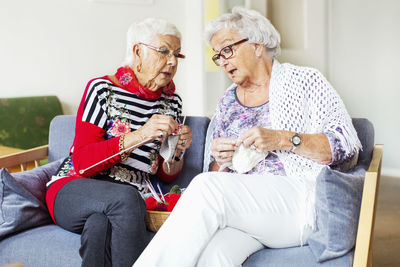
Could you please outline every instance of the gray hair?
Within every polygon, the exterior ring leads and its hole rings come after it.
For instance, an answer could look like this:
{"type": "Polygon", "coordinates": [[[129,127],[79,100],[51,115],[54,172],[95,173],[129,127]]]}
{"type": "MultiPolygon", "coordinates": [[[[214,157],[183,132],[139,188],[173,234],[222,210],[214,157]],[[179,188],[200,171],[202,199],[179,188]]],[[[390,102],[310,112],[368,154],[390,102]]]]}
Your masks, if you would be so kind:
{"type": "Polygon", "coordinates": [[[129,28],[127,34],[126,55],[122,65],[131,65],[133,62],[133,45],[140,43],[150,43],[155,39],[157,35],[171,35],[176,37],[181,41],[181,34],[175,25],[162,19],[154,18],[148,18],[142,21],[133,23],[129,28]]]}
{"type": "Polygon", "coordinates": [[[208,23],[205,29],[205,37],[207,42],[210,43],[215,34],[222,29],[230,29],[236,32],[244,38],[248,38],[250,43],[262,43],[269,53],[269,55],[272,59],[280,54],[280,35],[269,20],[256,11],[247,9],[242,7],[233,7],[232,13],[224,14],[208,23]]]}

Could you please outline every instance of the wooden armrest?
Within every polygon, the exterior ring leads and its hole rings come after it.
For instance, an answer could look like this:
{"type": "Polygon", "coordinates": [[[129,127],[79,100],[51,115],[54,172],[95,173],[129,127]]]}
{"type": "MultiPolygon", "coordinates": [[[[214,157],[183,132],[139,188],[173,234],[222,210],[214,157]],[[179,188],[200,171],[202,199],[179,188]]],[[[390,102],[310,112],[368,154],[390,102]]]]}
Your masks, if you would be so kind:
{"type": "Polygon", "coordinates": [[[372,246],[375,217],[381,169],[383,152],[383,145],[375,145],[374,148],[372,160],[365,176],[361,206],[355,249],[353,267],[363,267],[372,266],[372,246]]]}
{"type": "Polygon", "coordinates": [[[20,165],[21,167],[21,171],[25,171],[26,169],[26,163],[29,162],[34,161],[35,163],[35,167],[39,167],[39,161],[42,159],[46,158],[48,155],[48,145],[44,145],[38,147],[23,151],[14,153],[8,155],[2,156],[0,156],[0,168],[8,168],[13,166],[20,165]]]}

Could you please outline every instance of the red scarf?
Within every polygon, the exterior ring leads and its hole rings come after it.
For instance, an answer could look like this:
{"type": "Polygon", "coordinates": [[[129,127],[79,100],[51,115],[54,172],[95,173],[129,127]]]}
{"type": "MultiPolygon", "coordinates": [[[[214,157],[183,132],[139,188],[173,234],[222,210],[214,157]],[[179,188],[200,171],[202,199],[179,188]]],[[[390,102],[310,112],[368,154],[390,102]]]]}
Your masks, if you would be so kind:
{"type": "Polygon", "coordinates": [[[175,91],[175,86],[172,80],[164,87],[161,88],[156,91],[152,91],[140,84],[138,82],[131,68],[127,66],[119,67],[115,75],[119,82],[129,91],[141,98],[147,100],[154,100],[160,98],[162,93],[166,94],[168,96],[172,96],[175,91]]]}

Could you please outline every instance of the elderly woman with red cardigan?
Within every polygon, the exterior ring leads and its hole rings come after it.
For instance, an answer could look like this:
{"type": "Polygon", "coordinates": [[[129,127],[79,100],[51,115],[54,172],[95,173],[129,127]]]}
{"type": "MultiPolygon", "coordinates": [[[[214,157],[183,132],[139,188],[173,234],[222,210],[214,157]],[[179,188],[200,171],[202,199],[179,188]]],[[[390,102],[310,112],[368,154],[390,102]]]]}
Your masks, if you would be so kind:
{"type": "Polygon", "coordinates": [[[182,106],[181,98],[175,92],[175,86],[172,80],[177,70],[179,60],[185,57],[181,53],[181,35],[175,26],[161,19],[147,19],[131,25],[127,35],[127,48],[125,62],[114,74],[90,80],[85,89],[77,114],[75,137],[69,157],[65,159],[58,172],[49,183],[46,195],[46,201],[53,220],[64,229],[81,234],[81,248],[82,266],[109,266],[120,267],[131,266],[149,242],[144,219],[146,210],[142,195],[148,192],[147,182],[159,179],[168,183],[174,180],[181,170],[183,165],[182,153],[191,145],[192,135],[189,126],[182,126],[179,137],[174,156],[166,163],[160,155],[160,149],[163,139],[180,129],[182,106]]]}

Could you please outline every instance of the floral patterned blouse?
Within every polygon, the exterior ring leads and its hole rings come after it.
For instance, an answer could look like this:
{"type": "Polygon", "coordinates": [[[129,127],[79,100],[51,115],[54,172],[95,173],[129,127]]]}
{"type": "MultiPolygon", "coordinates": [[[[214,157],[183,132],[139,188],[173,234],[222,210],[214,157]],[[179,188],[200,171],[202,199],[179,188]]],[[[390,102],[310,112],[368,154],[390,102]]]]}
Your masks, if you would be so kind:
{"type": "MultiPolygon", "coordinates": [[[[263,104],[255,107],[248,107],[241,104],[237,98],[236,93],[237,86],[226,91],[220,100],[218,104],[215,117],[216,125],[213,131],[213,139],[218,138],[236,138],[242,133],[255,126],[258,126],[264,128],[271,128],[271,124],[269,106],[269,102],[263,104]]],[[[282,162],[274,151],[270,151],[267,157],[261,161],[250,171],[246,174],[259,173],[257,174],[270,173],[277,175],[286,175],[286,173],[282,162]]],[[[338,166],[342,163],[349,161],[353,158],[354,154],[348,157],[345,157],[345,152],[340,142],[333,132],[327,132],[324,133],[328,138],[331,147],[332,155],[332,159],[331,166],[338,166]]]]}

